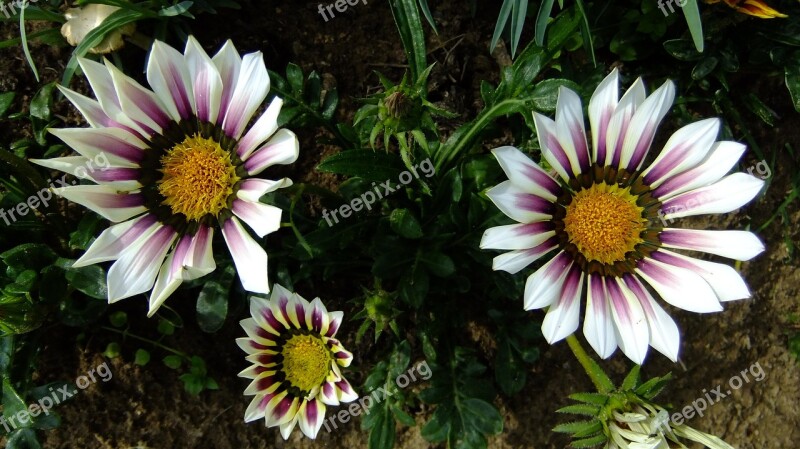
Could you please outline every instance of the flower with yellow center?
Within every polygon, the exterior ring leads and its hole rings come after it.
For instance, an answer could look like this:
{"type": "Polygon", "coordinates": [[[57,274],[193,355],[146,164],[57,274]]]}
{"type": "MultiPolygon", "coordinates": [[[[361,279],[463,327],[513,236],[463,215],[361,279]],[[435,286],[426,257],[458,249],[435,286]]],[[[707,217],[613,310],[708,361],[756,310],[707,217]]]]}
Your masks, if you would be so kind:
{"type": "Polygon", "coordinates": [[[718,119],[703,120],[678,129],[655,158],[645,163],[658,126],[672,104],[675,89],[670,80],[648,97],[639,78],[620,99],[616,69],[598,86],[589,103],[592,145],[588,145],[580,99],[575,92],[562,87],[559,93],[555,120],[533,113],[542,154],[554,173],[546,171],[513,146],[492,150],[509,179],[486,193],[502,212],[518,223],[487,229],[480,247],[510,251],[495,258],[493,268],[514,274],[547,255],[555,254],[526,280],[524,309],[548,308],[541,330],[551,344],[568,336],[578,329],[582,298],[586,301],[583,332],[591,346],[605,359],[618,347],[636,363],[643,363],[649,344],[675,362],[680,341],[676,324],[654,299],[659,296],[674,306],[702,313],[722,310],[721,302],[750,297],[750,292],[740,275],[730,266],[688,257],[673,250],[701,251],[738,260],[749,260],[764,250],[762,242],[750,232],[694,230],[669,227],[675,219],[695,215],[730,212],[751,201],[761,190],[764,181],[744,173],[727,174],[746,149],[736,142],[715,142],[720,126],[718,119]]]}
{"type": "Polygon", "coordinates": [[[240,347],[248,353],[247,360],[255,364],[238,374],[252,381],[245,391],[245,395],[255,395],[245,413],[245,422],[264,418],[267,427],[280,427],[281,434],[286,440],[298,423],[301,431],[310,438],[315,438],[323,423],[327,405],[335,405],[354,401],[357,397],[352,387],[342,375],[340,368],[349,366],[352,360],[352,354],[345,350],[335,337],[343,318],[342,312],[329,312],[319,298],[309,302],[296,293],[292,293],[279,285],[274,285],[270,299],[251,298],[251,317],[240,322],[249,337],[236,339],[240,347]]]}
{"type": "Polygon", "coordinates": [[[280,228],[281,209],[259,201],[267,193],[292,184],[288,178],[276,181],[254,177],[272,165],[293,163],[298,157],[298,140],[290,130],[278,129],[277,118],[283,102],[276,97],[250,128],[246,127],[269,91],[269,77],[260,52],[240,56],[230,41],[211,58],[193,37],[189,38],[183,53],[158,41],[154,43],[146,69],[149,90],[106,61],[102,64],[85,59],[78,60],[98,100],[91,99],[65,88],[60,89],[84,116],[91,127],[50,130],[79,155],[33,161],[41,165],[81,177],[96,184],[68,186],[55,192],[92,210],[114,223],[96,239],[74,266],[78,267],[113,260],[107,275],[109,303],[151,290],[149,316],[185,281],[196,279],[215,270],[212,247],[215,230],[220,229],[245,290],[268,294],[267,253],[242,225],[247,224],[260,239],[280,228]]]}

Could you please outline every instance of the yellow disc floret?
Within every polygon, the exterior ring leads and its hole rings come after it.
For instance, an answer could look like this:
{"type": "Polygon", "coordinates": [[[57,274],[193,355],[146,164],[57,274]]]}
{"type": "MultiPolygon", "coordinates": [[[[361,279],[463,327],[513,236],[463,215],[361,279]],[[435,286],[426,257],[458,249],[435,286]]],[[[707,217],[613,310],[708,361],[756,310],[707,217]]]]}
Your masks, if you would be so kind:
{"type": "Polygon", "coordinates": [[[236,170],[231,160],[230,153],[222,149],[216,141],[195,134],[186,138],[183,142],[169,149],[160,161],[162,166],[160,171],[164,174],[158,184],[158,190],[164,198],[163,204],[171,207],[173,213],[185,215],[187,220],[197,220],[209,214],[216,217],[227,205],[227,200],[233,192],[233,187],[240,179],[236,174],[236,170]]]}
{"type": "Polygon", "coordinates": [[[293,335],[282,347],[283,365],[282,370],[286,376],[286,380],[293,386],[305,392],[309,392],[315,388],[321,386],[331,370],[332,354],[321,338],[313,335],[293,335]]]}
{"type": "Polygon", "coordinates": [[[643,208],[636,204],[637,197],[631,194],[629,189],[602,183],[580,191],[575,194],[567,207],[564,220],[565,231],[571,241],[589,262],[593,260],[606,264],[624,260],[626,253],[633,250],[637,244],[642,242],[641,232],[646,229],[646,221],[642,216],[643,208]]]}

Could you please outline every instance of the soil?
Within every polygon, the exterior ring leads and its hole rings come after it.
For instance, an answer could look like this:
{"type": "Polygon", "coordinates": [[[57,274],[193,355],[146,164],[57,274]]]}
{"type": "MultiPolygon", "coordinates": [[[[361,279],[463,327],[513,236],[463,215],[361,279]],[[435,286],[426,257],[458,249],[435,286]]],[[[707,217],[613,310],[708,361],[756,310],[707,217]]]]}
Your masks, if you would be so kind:
{"type": "MultiPolygon", "coordinates": [[[[245,424],[242,419],[248,400],[241,394],[248,382],[235,376],[246,364],[233,339],[243,334],[236,321],[247,313],[234,310],[222,331],[210,336],[195,327],[192,300],[173,302],[186,321],[186,328],[163,342],[187,352],[201,349],[220,390],[203,392],[198,398],[185,392],[177,374],[157,360],[167,354],[153,351],[154,360],[144,368],[134,364],[132,351],[110,360],[99,354],[116,336],[103,331],[87,334],[58,325],[47,332],[56,337],[44,346],[36,382],[75,379],[106,361],[114,376],[107,382],[98,381],[56,409],[62,418],[60,428],[40,434],[44,448],[143,448],[240,449],[270,447],[319,448],[366,448],[366,436],[356,419],[329,434],[323,430],[315,442],[304,438],[296,431],[286,443],[274,429],[265,429],[262,422],[245,424]]],[[[800,245],[800,213],[795,202],[784,225],[779,218],[760,233],[768,251],[740,268],[753,291],[753,299],[725,304],[725,313],[701,315],[670,309],[682,331],[681,358],[676,365],[652,350],[642,372],[650,376],[672,371],[676,378],[663,396],[678,410],[720,386],[722,392],[733,391],[706,409],[705,416],[689,419],[689,425],[717,435],[740,449],[776,449],[800,447],[800,371],[797,360],[787,349],[790,315],[800,313],[797,301],[800,276],[797,257],[791,258],[783,235],[800,245]],[[745,371],[750,380],[734,390],[730,382],[745,371]],[[757,382],[760,367],[766,376],[757,382]]],[[[341,119],[353,115],[361,99],[379,86],[374,69],[399,80],[405,58],[386,2],[359,3],[327,22],[317,13],[317,4],[289,1],[241,1],[245,12],[226,11],[191,25],[208,50],[216,49],[224,38],[232,38],[240,52],[262,50],[269,68],[280,72],[290,61],[335,81],[342,99],[341,119]]],[[[491,56],[487,50],[498,8],[481,6],[473,18],[464,2],[449,2],[434,9],[440,33],[429,38],[430,60],[438,62],[431,86],[433,99],[469,118],[481,107],[477,90],[480,79],[496,80],[499,66],[508,60],[502,53],[491,56]]],[[[489,441],[490,448],[563,448],[569,441],[549,430],[563,419],[553,411],[569,403],[568,394],[592,389],[564,342],[551,346],[541,343],[542,359],[532,367],[525,389],[513,398],[499,397],[495,400],[505,417],[505,432],[489,441]]],[[[800,162],[783,149],[786,142],[800,143],[800,121],[781,85],[759,85],[761,91],[776,92],[770,104],[781,117],[774,128],[754,125],[760,145],[776,156],[767,192],[742,211],[705,220],[684,220],[679,226],[716,229],[756,228],[773,214],[791,189],[790,180],[800,162]]],[[[19,49],[4,50],[0,63],[0,91],[17,90],[16,110],[27,106],[37,86],[19,49]]],[[[303,148],[295,177],[334,186],[338,179],[313,172],[313,168],[332,148],[317,145],[318,130],[298,130],[303,148]]],[[[44,83],[60,78],[71,50],[35,45],[31,45],[44,83]]],[[[399,428],[396,448],[415,449],[431,446],[421,436],[419,426],[399,428]]],[[[145,301],[132,299],[114,306],[134,317],[145,317],[145,301]]],[[[28,131],[1,123],[0,128],[3,143],[19,139],[28,131]]],[[[620,379],[628,362],[619,354],[603,364],[620,379]]],[[[77,127],[80,120],[66,103],[60,103],[55,111],[77,127]]],[[[155,337],[152,322],[134,321],[145,336],[155,337]]],[[[18,24],[0,25],[3,38],[16,37],[18,24]]],[[[350,378],[354,385],[362,384],[364,371],[356,369],[350,378]]],[[[356,324],[345,322],[341,335],[354,335],[356,324]]],[[[418,424],[424,423],[428,412],[422,407],[415,416],[418,424]]],[[[331,298],[348,313],[353,312],[343,298],[331,298]]],[[[144,56],[132,48],[125,61],[144,56]]],[[[743,164],[744,169],[758,162],[751,156],[743,164]]],[[[541,313],[530,313],[532,319],[542,319],[541,313]]],[[[82,81],[75,81],[79,89],[86,91],[82,81]]]]}

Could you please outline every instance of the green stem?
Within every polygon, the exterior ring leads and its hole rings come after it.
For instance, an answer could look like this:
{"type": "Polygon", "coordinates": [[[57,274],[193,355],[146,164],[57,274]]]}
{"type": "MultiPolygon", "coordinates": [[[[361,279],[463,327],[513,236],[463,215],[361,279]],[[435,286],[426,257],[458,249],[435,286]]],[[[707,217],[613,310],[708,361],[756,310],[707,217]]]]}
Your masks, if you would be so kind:
{"type": "Polygon", "coordinates": [[[102,326],[101,329],[116,333],[121,335],[124,337],[130,337],[137,340],[147,343],[164,350],[184,358],[187,360],[191,360],[191,357],[187,354],[183,352],[176,350],[156,341],[130,333],[126,330],[124,331],[110,327],[106,326],[102,326]]]}
{"type": "Polygon", "coordinates": [[[599,365],[587,354],[574,334],[570,334],[566,339],[569,346],[576,358],[582,366],[590,379],[600,393],[608,393],[614,389],[614,385],[599,365]]]}

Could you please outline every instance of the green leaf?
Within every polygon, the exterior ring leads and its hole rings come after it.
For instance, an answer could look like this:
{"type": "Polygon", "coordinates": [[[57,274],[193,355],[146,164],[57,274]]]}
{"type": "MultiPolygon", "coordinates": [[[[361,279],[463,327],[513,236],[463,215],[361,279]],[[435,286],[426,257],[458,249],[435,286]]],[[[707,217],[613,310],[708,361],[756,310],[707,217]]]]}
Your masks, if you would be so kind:
{"type": "Polygon", "coordinates": [[[419,5],[422,12],[429,24],[436,34],[438,34],[438,30],[437,30],[435,22],[433,19],[427,0],[419,0],[419,5]]]}
{"type": "Polygon", "coordinates": [[[135,354],[135,358],[134,363],[140,366],[144,366],[148,364],[151,358],[150,353],[146,350],[142,349],[138,349],[135,354]]]}
{"type": "Polygon", "coordinates": [[[198,297],[196,308],[198,325],[204,332],[211,333],[217,332],[223,325],[228,313],[228,299],[231,286],[235,276],[235,268],[232,266],[228,266],[217,279],[209,281],[205,284],[198,297]]]}
{"type": "Polygon", "coordinates": [[[710,74],[717,66],[719,62],[718,58],[713,56],[709,56],[700,60],[694,67],[691,74],[692,78],[696,80],[700,80],[704,78],[710,74]]]}
{"type": "Polygon", "coordinates": [[[570,444],[571,447],[578,449],[595,447],[607,442],[608,438],[602,433],[591,437],[581,439],[573,440],[570,444]]]}
{"type": "Polygon", "coordinates": [[[698,52],[696,48],[692,46],[692,43],[683,39],[675,39],[673,40],[668,40],[663,43],[663,46],[668,53],[675,58],[682,61],[697,61],[703,57],[702,53],[698,52]]]}
{"type": "Polygon", "coordinates": [[[25,427],[27,428],[21,428],[14,431],[10,434],[5,447],[7,449],[41,449],[41,445],[38,441],[35,430],[25,427]]]}
{"type": "Polygon", "coordinates": [[[498,343],[498,351],[495,360],[495,379],[505,394],[511,396],[519,392],[525,386],[526,378],[526,372],[524,366],[513,351],[507,336],[498,343]]]}
{"type": "Polygon", "coordinates": [[[530,101],[535,109],[542,113],[551,113],[555,111],[558,97],[559,90],[563,86],[567,87],[576,92],[580,92],[580,87],[575,83],[567,79],[551,78],[542,81],[537,84],[530,95],[530,101]]]}
{"type": "Polygon", "coordinates": [[[572,399],[581,402],[602,406],[606,404],[608,400],[608,396],[602,394],[594,393],[576,393],[569,396],[572,399]]]}
{"type": "Polygon", "coordinates": [[[428,66],[424,32],[420,15],[416,0],[391,0],[390,4],[393,16],[400,35],[409,65],[414,85],[421,79],[423,73],[428,66]]]}
{"type": "Polygon", "coordinates": [[[0,94],[0,118],[3,118],[8,110],[12,104],[15,97],[16,93],[12,91],[13,92],[5,92],[0,94]]]}
{"type": "Polygon", "coordinates": [[[558,413],[573,414],[583,415],[588,416],[597,416],[600,410],[599,406],[587,404],[574,404],[562,408],[557,410],[558,413]]]}
{"type": "Polygon", "coordinates": [[[304,88],[304,75],[301,68],[297,65],[293,63],[289,63],[286,70],[287,80],[291,87],[293,92],[297,95],[302,95],[304,88]]]}
{"type": "Polygon", "coordinates": [[[552,429],[552,432],[573,434],[577,436],[587,436],[598,431],[602,430],[602,425],[598,419],[593,419],[591,420],[571,422],[558,425],[552,429]]]}
{"type": "Polygon", "coordinates": [[[157,326],[157,330],[160,334],[170,336],[168,335],[173,335],[175,328],[174,324],[169,321],[164,319],[160,319],[157,326]]]}
{"type": "Polygon", "coordinates": [[[516,0],[504,0],[500,10],[491,41],[489,51],[493,52],[505,28],[513,9],[513,2],[516,0]]]}
{"type": "Polygon", "coordinates": [[[697,1],[698,0],[684,0],[683,5],[681,9],[686,19],[695,47],[698,52],[703,52],[704,48],[704,39],[703,35],[702,22],[697,1]]]}
{"type": "Polygon", "coordinates": [[[422,228],[418,220],[414,216],[412,212],[407,209],[394,209],[390,215],[389,219],[392,230],[404,238],[413,239],[418,239],[424,235],[422,228]]]}
{"type": "Polygon", "coordinates": [[[111,324],[115,327],[120,328],[125,326],[128,320],[127,314],[122,311],[118,311],[113,313],[109,316],[109,320],[111,324]]]}
{"type": "Polygon", "coordinates": [[[399,295],[402,300],[416,309],[420,307],[424,301],[428,293],[430,284],[430,279],[428,274],[425,270],[420,268],[415,262],[411,269],[406,272],[400,280],[399,295]]]}
{"type": "Polygon", "coordinates": [[[420,260],[428,269],[433,275],[440,277],[447,277],[451,275],[455,272],[455,265],[453,261],[449,256],[437,251],[430,252],[427,252],[420,256],[420,260]]]}
{"type": "Polygon", "coordinates": [[[511,23],[511,41],[512,59],[516,54],[523,30],[524,23],[526,18],[528,2],[527,0],[518,0],[514,2],[511,23]]]}
{"type": "Polygon", "coordinates": [[[554,4],[554,0],[543,0],[538,11],[535,26],[535,41],[538,46],[544,47],[544,42],[545,34],[554,4]]]}
{"type": "MultiPolygon", "coordinates": [[[[379,182],[396,180],[404,168],[399,157],[393,154],[363,150],[351,150],[336,154],[326,159],[317,167],[319,171],[360,177],[366,180],[379,182]]],[[[389,185],[394,188],[394,184],[389,185]]]]}
{"type": "Polygon", "coordinates": [[[635,389],[639,382],[640,366],[635,364],[623,381],[620,388],[623,391],[627,391],[635,389]]]}
{"type": "Polygon", "coordinates": [[[112,342],[107,345],[103,355],[108,358],[114,358],[119,357],[121,352],[121,348],[119,344],[115,342],[112,342]]]}
{"type": "Polygon", "coordinates": [[[790,94],[793,105],[796,111],[800,112],[800,64],[791,64],[793,65],[788,65],[784,68],[785,74],[785,83],[790,94]]]}
{"type": "Polygon", "coordinates": [[[369,449],[392,449],[394,445],[396,434],[394,417],[390,414],[383,411],[377,415],[376,415],[374,423],[370,430],[368,444],[369,449]]]}
{"type": "Polygon", "coordinates": [[[391,407],[392,412],[397,419],[401,424],[411,427],[416,425],[415,419],[409,414],[396,405],[393,404],[391,407]]]}
{"type": "Polygon", "coordinates": [[[192,1],[183,1],[179,3],[162,9],[158,13],[159,16],[164,17],[172,17],[180,15],[184,15],[188,17],[193,18],[192,14],[187,14],[194,2],[192,1]]]}
{"type": "Polygon", "coordinates": [[[34,243],[24,243],[0,254],[0,258],[10,267],[19,270],[30,269],[41,270],[46,266],[51,264],[57,259],[57,255],[46,245],[34,243]]]}
{"type": "Polygon", "coordinates": [[[170,355],[165,357],[164,357],[162,361],[163,361],[164,365],[172,369],[179,369],[182,364],[183,359],[179,356],[175,355],[170,355]]]}
{"type": "Polygon", "coordinates": [[[99,299],[104,299],[108,298],[106,278],[106,273],[99,265],[91,265],[77,268],[71,268],[65,271],[65,277],[71,286],[92,298],[99,299]]]}
{"type": "Polygon", "coordinates": [[[474,398],[470,398],[463,401],[462,406],[461,405],[466,429],[473,428],[484,435],[496,435],[502,432],[503,428],[503,419],[496,407],[489,403],[480,399],[474,398]]]}

